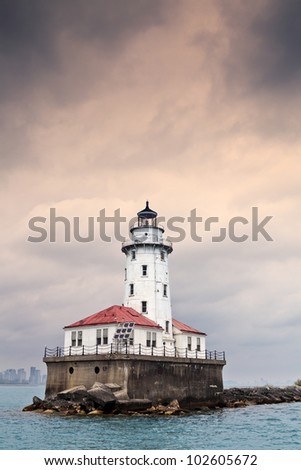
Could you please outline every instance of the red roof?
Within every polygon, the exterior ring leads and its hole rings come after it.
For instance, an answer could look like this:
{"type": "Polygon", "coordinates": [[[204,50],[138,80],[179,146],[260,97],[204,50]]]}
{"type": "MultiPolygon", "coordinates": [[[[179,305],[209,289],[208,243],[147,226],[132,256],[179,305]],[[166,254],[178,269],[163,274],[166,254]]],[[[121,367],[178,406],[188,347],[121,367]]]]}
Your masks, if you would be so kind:
{"type": "Polygon", "coordinates": [[[67,326],[64,327],[67,328],[82,327],[86,326],[99,325],[119,323],[130,322],[134,322],[136,326],[145,326],[143,327],[162,329],[162,327],[138,312],[132,308],[123,306],[114,305],[110,307],[67,326]]]}
{"type": "Polygon", "coordinates": [[[174,327],[178,329],[183,332],[198,334],[205,335],[206,337],[206,334],[198,330],[183,323],[177,320],[173,319],[172,323],[174,327]]]}

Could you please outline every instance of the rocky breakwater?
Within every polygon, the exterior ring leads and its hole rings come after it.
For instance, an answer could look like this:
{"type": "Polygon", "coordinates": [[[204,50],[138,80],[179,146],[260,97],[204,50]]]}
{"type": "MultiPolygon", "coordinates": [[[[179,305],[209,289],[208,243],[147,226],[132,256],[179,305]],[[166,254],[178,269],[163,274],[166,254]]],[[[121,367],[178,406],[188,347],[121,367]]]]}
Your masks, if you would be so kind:
{"type": "Polygon", "coordinates": [[[249,405],[272,404],[295,402],[301,402],[301,386],[291,386],[283,388],[282,387],[266,386],[265,387],[243,388],[232,388],[224,390],[220,397],[220,400],[217,404],[218,407],[227,407],[231,408],[249,406],[249,405]]]}
{"type": "Polygon", "coordinates": [[[82,385],[66,390],[62,391],[54,396],[48,397],[43,400],[37,397],[33,397],[33,402],[22,410],[29,411],[39,412],[47,414],[78,415],[89,416],[114,414],[115,415],[121,414],[130,415],[144,414],[167,415],[176,415],[188,413],[194,411],[208,412],[210,409],[225,408],[235,408],[253,405],[286,403],[291,402],[301,402],[301,386],[294,386],[283,388],[270,386],[249,388],[232,388],[224,390],[214,402],[207,402],[188,409],[182,409],[177,399],[172,400],[170,403],[153,403],[148,399],[143,398],[139,399],[130,399],[125,391],[117,384],[104,384],[96,382],[90,390],[82,385]]]}
{"type": "Polygon", "coordinates": [[[87,390],[85,386],[81,385],[61,392],[53,396],[48,397],[43,400],[37,397],[33,397],[33,403],[23,408],[23,411],[30,411],[39,412],[47,414],[74,415],[92,416],[110,414],[124,414],[128,415],[139,414],[164,414],[168,415],[185,413],[181,409],[178,401],[174,399],[171,403],[165,404],[157,404],[155,407],[150,400],[142,398],[140,399],[130,399],[124,390],[117,384],[104,384],[96,382],[91,389],[87,390]]]}

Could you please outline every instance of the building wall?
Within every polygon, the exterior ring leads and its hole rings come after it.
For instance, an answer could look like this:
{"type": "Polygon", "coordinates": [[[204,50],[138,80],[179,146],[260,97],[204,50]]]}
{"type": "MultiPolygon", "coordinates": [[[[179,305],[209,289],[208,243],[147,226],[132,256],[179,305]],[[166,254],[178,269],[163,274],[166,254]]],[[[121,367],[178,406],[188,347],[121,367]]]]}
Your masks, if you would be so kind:
{"type": "MultiPolygon", "coordinates": [[[[69,328],[65,329],[65,333],[64,348],[66,349],[72,346],[72,332],[76,332],[76,346],[80,354],[83,345],[88,348],[94,348],[97,343],[97,329],[102,331],[101,335],[102,337],[101,346],[104,346],[103,337],[103,330],[106,329],[108,330],[108,339],[107,346],[114,342],[114,335],[116,332],[117,324],[112,324],[110,325],[102,325],[87,327],[88,326],[83,327],[69,328]],[[78,332],[82,332],[82,343],[78,345],[78,332]]],[[[135,326],[133,333],[133,343],[137,345],[141,344],[142,346],[146,346],[147,332],[150,332],[153,338],[153,333],[156,333],[156,337],[157,347],[162,347],[163,343],[162,334],[163,334],[162,330],[154,328],[150,328],[135,326]]],[[[76,352],[76,349],[73,348],[73,351],[76,352]]]]}
{"type": "Polygon", "coordinates": [[[191,351],[195,351],[197,348],[197,338],[201,339],[200,340],[200,349],[201,351],[205,351],[206,347],[206,336],[204,335],[200,335],[191,333],[177,332],[174,329],[174,336],[176,344],[176,347],[182,350],[188,348],[188,337],[191,338],[191,351]]]}
{"type": "Polygon", "coordinates": [[[55,357],[43,358],[47,365],[48,372],[46,390],[46,397],[77,385],[84,385],[89,389],[96,381],[104,383],[117,383],[127,392],[130,398],[147,398],[155,402],[168,402],[174,399],[178,399],[182,407],[188,407],[193,408],[211,403],[218,399],[219,395],[223,390],[222,371],[225,361],[204,360],[139,356],[122,356],[108,358],[104,356],[76,356],[78,357],[55,357]]]}
{"type": "MultiPolygon", "coordinates": [[[[171,352],[175,346],[177,349],[177,354],[181,357],[196,357],[195,352],[197,349],[197,338],[200,338],[200,351],[205,351],[206,347],[205,340],[206,336],[192,333],[184,333],[174,328],[174,341],[169,341],[164,334],[164,331],[153,328],[147,328],[136,326],[133,332],[133,344],[137,347],[138,345],[147,346],[147,333],[151,333],[151,339],[154,340],[154,332],[156,336],[156,348],[162,348],[165,342],[167,351],[166,355],[175,355],[171,352]],[[188,348],[188,337],[191,338],[191,353],[186,351],[188,348]]],[[[78,327],[65,329],[65,336],[64,345],[65,351],[72,346],[72,354],[81,354],[82,346],[85,346],[86,353],[94,354],[97,341],[97,330],[101,330],[101,343],[100,348],[108,348],[114,341],[114,336],[117,326],[115,323],[110,325],[102,325],[87,327],[78,327]],[[72,332],[76,332],[76,343],[74,347],[72,342],[72,332]],[[107,343],[104,343],[104,329],[107,330],[108,337],[107,343]],[[78,332],[81,332],[81,343],[77,343],[79,338],[78,332]]]]}

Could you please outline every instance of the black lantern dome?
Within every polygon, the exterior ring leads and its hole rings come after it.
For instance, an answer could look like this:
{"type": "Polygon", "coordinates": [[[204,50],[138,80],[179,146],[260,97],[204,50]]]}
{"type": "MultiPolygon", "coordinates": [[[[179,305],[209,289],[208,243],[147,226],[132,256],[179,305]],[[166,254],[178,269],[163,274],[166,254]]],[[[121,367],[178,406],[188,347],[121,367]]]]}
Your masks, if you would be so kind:
{"type": "Polygon", "coordinates": [[[149,208],[149,201],[146,201],[146,207],[142,210],[137,213],[139,219],[155,219],[157,216],[157,212],[156,212],[149,208]]]}

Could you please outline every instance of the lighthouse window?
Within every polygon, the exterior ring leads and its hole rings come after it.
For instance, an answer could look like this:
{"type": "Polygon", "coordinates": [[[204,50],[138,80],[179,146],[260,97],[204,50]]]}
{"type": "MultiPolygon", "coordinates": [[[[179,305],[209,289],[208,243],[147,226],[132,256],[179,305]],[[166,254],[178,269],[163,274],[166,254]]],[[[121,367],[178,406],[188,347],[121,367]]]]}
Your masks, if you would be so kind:
{"type": "Polygon", "coordinates": [[[129,285],[130,289],[130,294],[131,296],[134,295],[134,284],[131,284],[129,285]]]}
{"type": "Polygon", "coordinates": [[[142,313],[147,313],[147,301],[142,301],[141,304],[142,313]]]}
{"type": "Polygon", "coordinates": [[[101,329],[97,329],[96,332],[96,343],[97,345],[101,345],[102,341],[102,331],[101,329]]]}
{"type": "Polygon", "coordinates": [[[152,347],[156,347],[156,332],[153,332],[152,335],[152,347]]]}
{"type": "Polygon", "coordinates": [[[82,346],[82,331],[77,331],[79,332],[73,331],[71,333],[71,346],[82,346]]]}
{"type": "Polygon", "coordinates": [[[147,265],[142,265],[142,276],[147,276],[147,265]]]}
{"type": "Polygon", "coordinates": [[[187,339],[187,347],[190,352],[192,345],[192,338],[188,336],[187,339]]]}
{"type": "Polygon", "coordinates": [[[104,345],[108,344],[108,328],[104,328],[103,331],[103,343],[104,345]]]}
{"type": "Polygon", "coordinates": [[[108,328],[103,328],[105,329],[97,329],[96,332],[96,344],[99,345],[104,345],[108,344],[108,328]]]}
{"type": "Polygon", "coordinates": [[[197,349],[196,347],[197,351],[200,351],[201,349],[200,343],[200,339],[201,338],[197,337],[197,349]]]}
{"type": "Polygon", "coordinates": [[[161,261],[164,261],[165,259],[165,255],[164,251],[161,251],[161,261]]]}
{"type": "Polygon", "coordinates": [[[166,333],[169,333],[169,321],[166,321],[165,324],[165,329],[166,333]]]}
{"type": "Polygon", "coordinates": [[[136,251],[134,250],[132,250],[131,255],[131,259],[134,260],[136,259],[136,251]]]}
{"type": "Polygon", "coordinates": [[[163,287],[163,296],[167,297],[167,284],[164,284],[163,287]]]}
{"type": "Polygon", "coordinates": [[[151,346],[151,332],[147,332],[146,342],[146,346],[149,347],[151,346]]]}

